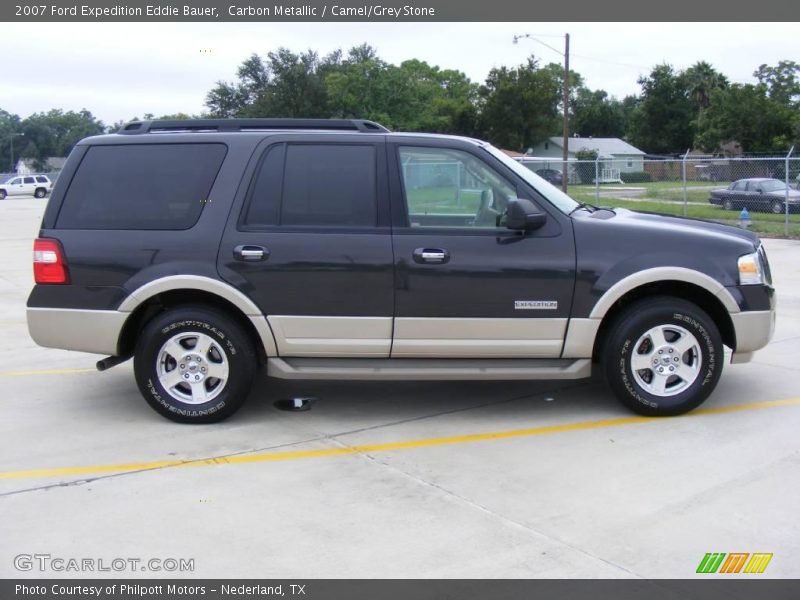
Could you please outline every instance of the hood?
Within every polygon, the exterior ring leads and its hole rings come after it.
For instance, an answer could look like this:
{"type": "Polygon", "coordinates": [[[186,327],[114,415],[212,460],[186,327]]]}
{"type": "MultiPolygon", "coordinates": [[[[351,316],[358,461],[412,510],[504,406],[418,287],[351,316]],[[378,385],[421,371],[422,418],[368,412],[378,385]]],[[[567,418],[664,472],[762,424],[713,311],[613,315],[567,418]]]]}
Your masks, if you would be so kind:
{"type": "MultiPolygon", "coordinates": [[[[771,197],[780,198],[785,198],[786,194],[785,190],[779,190],[775,191],[766,193],[771,197]]],[[[789,188],[789,196],[790,200],[796,200],[800,199],[800,191],[789,188]]]]}
{"type": "Polygon", "coordinates": [[[601,212],[611,215],[610,211],[601,210],[594,213],[589,217],[612,220],[621,227],[631,227],[643,232],[649,232],[655,236],[682,237],[717,239],[722,243],[734,241],[744,242],[750,247],[756,248],[759,243],[759,237],[752,232],[745,229],[708,221],[692,218],[637,211],[621,208],[615,208],[613,216],[600,216],[601,212]]]}

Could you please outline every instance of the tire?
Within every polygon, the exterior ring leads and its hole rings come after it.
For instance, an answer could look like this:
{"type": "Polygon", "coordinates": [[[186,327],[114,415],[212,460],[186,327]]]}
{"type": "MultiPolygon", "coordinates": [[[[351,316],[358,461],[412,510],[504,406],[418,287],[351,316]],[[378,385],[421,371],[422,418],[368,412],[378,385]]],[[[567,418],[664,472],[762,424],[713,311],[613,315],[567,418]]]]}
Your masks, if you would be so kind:
{"type": "Polygon", "coordinates": [[[616,320],[609,332],[602,356],[603,368],[608,384],[625,406],[637,413],[648,416],[671,416],[685,413],[699,406],[713,391],[720,377],[724,360],[724,350],[719,330],[711,318],[698,306],[677,298],[661,296],[642,300],[630,305],[616,320]],[[634,360],[641,369],[634,370],[634,360]]]}
{"type": "Polygon", "coordinates": [[[257,363],[256,353],[252,342],[244,328],[233,319],[219,311],[201,306],[190,305],[171,309],[154,317],[143,329],[137,342],[134,358],[134,372],[139,390],[151,407],[167,418],[176,422],[201,424],[221,421],[236,412],[243,404],[250,390],[257,363]],[[202,347],[196,352],[198,343],[202,347]]]}
{"type": "Polygon", "coordinates": [[[37,188],[34,193],[34,197],[37,198],[44,198],[46,195],[46,189],[42,188],[37,188]]]}
{"type": "Polygon", "coordinates": [[[779,200],[775,200],[770,204],[770,209],[773,214],[784,214],[785,211],[783,202],[779,200]]]}
{"type": "Polygon", "coordinates": [[[729,210],[727,211],[733,210],[734,206],[733,207],[733,202],[729,199],[725,199],[722,204],[724,210],[729,210]]]}
{"type": "Polygon", "coordinates": [[[0,190],[0,200],[4,200],[7,196],[7,194],[5,190],[0,190]]]}

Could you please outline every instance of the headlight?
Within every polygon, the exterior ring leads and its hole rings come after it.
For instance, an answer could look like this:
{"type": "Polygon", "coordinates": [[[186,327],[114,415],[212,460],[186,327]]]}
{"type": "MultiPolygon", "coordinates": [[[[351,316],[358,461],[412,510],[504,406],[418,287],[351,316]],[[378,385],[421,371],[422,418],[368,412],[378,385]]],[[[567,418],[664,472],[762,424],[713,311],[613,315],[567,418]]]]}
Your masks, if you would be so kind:
{"type": "Polygon", "coordinates": [[[758,252],[741,256],[738,260],[739,281],[741,285],[752,285],[764,283],[764,270],[758,252]]]}

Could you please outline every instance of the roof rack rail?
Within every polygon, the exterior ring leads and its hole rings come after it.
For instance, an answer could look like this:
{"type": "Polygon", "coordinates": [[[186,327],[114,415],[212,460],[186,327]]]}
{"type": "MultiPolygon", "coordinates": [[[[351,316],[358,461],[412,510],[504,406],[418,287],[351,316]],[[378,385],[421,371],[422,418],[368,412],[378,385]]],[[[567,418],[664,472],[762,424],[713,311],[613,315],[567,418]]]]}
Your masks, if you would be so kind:
{"type": "Polygon", "coordinates": [[[123,126],[117,133],[129,135],[150,133],[179,132],[228,132],[283,129],[288,130],[308,129],[342,131],[356,131],[366,133],[388,133],[390,130],[376,122],[360,119],[306,119],[284,118],[244,118],[242,119],[200,119],[178,120],[153,120],[133,121],[123,126]]]}

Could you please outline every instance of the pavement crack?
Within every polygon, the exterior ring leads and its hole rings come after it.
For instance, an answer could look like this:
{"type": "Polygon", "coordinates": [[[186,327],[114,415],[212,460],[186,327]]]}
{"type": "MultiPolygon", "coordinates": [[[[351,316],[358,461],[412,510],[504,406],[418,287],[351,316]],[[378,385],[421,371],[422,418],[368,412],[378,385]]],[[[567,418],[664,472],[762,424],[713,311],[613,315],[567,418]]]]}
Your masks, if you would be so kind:
{"type": "MultiPolygon", "coordinates": [[[[405,470],[387,463],[368,452],[356,453],[361,458],[380,468],[393,472],[421,486],[433,489],[472,509],[480,512],[515,529],[520,530],[534,537],[544,539],[607,565],[615,569],[622,571],[631,577],[642,579],[644,577],[621,565],[574,545],[567,541],[554,536],[525,523],[499,513],[480,503],[470,499],[442,485],[413,474],[405,470]]],[[[340,440],[331,438],[333,442],[344,448],[353,448],[340,440]]]]}

